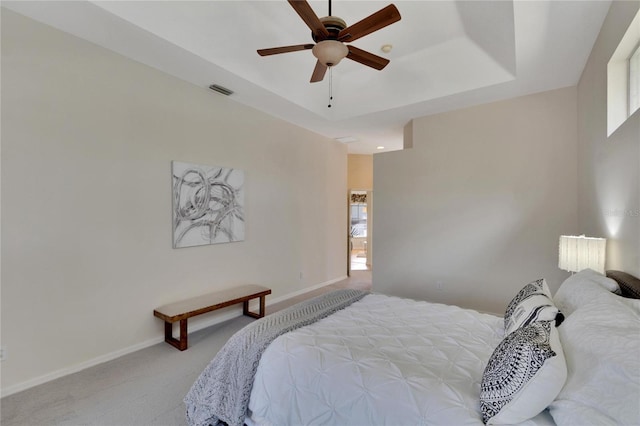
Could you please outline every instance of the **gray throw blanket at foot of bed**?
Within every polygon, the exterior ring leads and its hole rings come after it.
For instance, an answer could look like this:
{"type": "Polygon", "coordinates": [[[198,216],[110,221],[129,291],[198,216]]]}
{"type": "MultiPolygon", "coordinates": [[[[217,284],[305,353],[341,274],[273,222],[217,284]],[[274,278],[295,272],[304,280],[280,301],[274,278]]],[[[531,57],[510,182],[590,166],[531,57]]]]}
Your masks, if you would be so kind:
{"type": "Polygon", "coordinates": [[[245,419],[254,378],[262,353],[273,340],[283,334],[319,320],[358,301],[368,293],[360,290],[344,289],[334,291],[300,303],[291,307],[264,317],[248,325],[233,335],[200,375],[184,399],[188,424],[192,426],[216,425],[220,420],[231,426],[242,426],[245,419]]]}

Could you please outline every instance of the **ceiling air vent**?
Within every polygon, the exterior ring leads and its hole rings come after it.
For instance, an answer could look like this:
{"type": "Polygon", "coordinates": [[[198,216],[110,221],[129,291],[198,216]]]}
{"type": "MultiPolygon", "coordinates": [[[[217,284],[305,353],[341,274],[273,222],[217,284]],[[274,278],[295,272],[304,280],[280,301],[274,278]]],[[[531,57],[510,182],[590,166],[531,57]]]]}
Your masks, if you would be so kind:
{"type": "Polygon", "coordinates": [[[222,86],[215,84],[213,84],[208,87],[212,90],[222,94],[228,96],[234,93],[233,91],[222,86]]]}

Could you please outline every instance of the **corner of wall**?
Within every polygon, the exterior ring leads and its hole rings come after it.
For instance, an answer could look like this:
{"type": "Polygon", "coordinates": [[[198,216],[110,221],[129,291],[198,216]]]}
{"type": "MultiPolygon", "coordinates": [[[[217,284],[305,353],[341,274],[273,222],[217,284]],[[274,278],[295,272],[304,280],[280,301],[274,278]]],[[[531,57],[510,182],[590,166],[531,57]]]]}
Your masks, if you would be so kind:
{"type": "Polygon", "coordinates": [[[414,120],[410,120],[404,127],[403,136],[403,148],[405,149],[409,149],[413,148],[413,138],[414,132],[413,128],[414,120]]]}
{"type": "Polygon", "coordinates": [[[640,7],[640,2],[629,2],[613,1],[578,84],[578,220],[579,232],[590,236],[607,238],[607,256],[606,269],[619,269],[635,275],[640,275],[640,115],[637,111],[608,136],[607,113],[608,62],[640,7]]]}

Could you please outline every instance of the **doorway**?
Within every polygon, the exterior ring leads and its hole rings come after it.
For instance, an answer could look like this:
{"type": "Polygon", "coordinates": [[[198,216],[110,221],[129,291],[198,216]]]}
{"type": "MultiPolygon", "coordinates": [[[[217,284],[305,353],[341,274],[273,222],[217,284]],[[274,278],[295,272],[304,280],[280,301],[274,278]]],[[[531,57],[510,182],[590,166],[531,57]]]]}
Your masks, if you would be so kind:
{"type": "Polygon", "coordinates": [[[372,237],[371,233],[372,191],[360,190],[351,190],[349,196],[349,235],[348,239],[349,243],[348,250],[349,254],[348,269],[348,275],[351,271],[362,270],[371,270],[371,247],[372,237]]]}

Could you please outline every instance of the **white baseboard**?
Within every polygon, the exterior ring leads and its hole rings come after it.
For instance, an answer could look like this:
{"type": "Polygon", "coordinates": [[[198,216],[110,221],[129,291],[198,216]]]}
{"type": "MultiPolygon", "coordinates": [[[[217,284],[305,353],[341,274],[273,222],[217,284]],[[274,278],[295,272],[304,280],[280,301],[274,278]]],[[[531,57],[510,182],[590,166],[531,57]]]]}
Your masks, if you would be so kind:
{"type": "MultiPolygon", "coordinates": [[[[164,342],[164,334],[162,335],[128,347],[103,355],[75,365],[54,371],[46,374],[14,385],[0,390],[0,398],[8,396],[48,382],[86,369],[115,359],[148,347],[164,342]]],[[[266,304],[268,306],[284,301],[340,281],[347,278],[347,275],[342,277],[331,280],[284,295],[277,298],[268,300],[266,304]]],[[[233,312],[222,314],[189,328],[190,333],[224,322],[237,317],[242,316],[242,312],[233,312]]]]}
{"type": "Polygon", "coordinates": [[[164,341],[164,336],[145,341],[129,347],[100,356],[78,364],[51,372],[41,376],[8,387],[1,390],[1,396],[2,398],[65,376],[78,372],[97,365],[120,357],[139,350],[149,347],[164,341]]]}
{"type": "Polygon", "coordinates": [[[305,288],[289,294],[273,299],[271,299],[267,305],[275,304],[301,295],[323,287],[330,285],[348,278],[346,275],[341,277],[324,282],[310,287],[305,288]]]}

